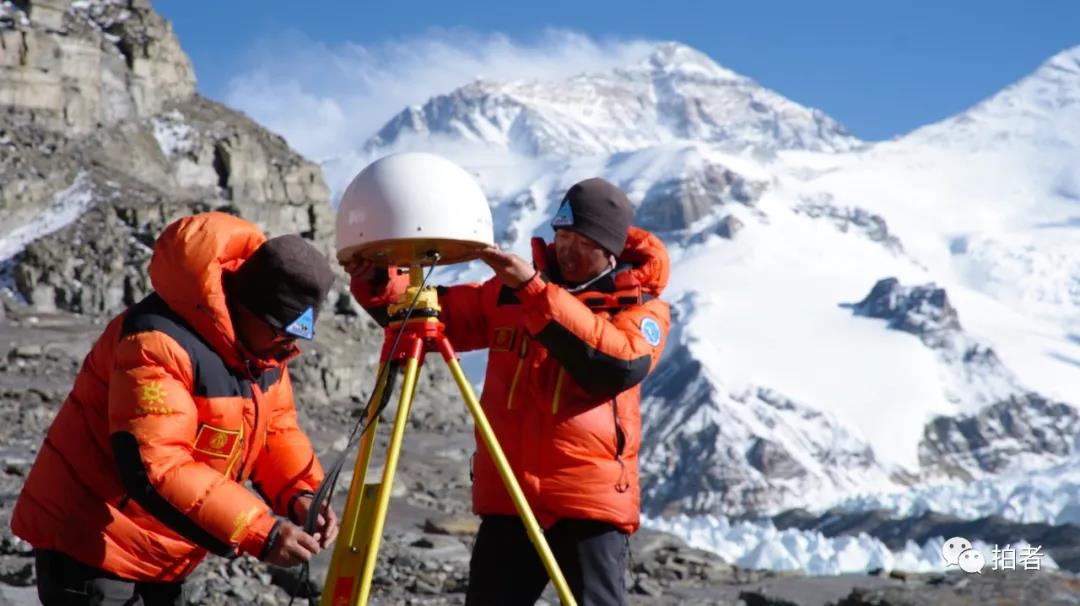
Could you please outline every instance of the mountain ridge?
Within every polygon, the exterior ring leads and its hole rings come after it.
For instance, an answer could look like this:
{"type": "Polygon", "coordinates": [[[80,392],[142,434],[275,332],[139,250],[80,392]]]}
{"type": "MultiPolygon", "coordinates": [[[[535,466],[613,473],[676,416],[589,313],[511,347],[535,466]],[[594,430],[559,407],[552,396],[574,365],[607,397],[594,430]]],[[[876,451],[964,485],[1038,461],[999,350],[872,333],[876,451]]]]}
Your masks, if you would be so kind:
{"type": "Polygon", "coordinates": [[[496,82],[477,80],[444,95],[437,95],[419,107],[408,107],[393,118],[364,145],[364,149],[393,148],[405,139],[421,136],[447,136],[490,145],[529,156],[604,154],[631,151],[652,145],[684,139],[707,141],[728,149],[752,148],[766,154],[781,149],[847,150],[862,144],[822,111],[803,107],[719,65],[701,53],[684,45],[670,42],[657,45],[653,53],[639,63],[603,73],[579,75],[557,83],[522,80],[496,82]]]}

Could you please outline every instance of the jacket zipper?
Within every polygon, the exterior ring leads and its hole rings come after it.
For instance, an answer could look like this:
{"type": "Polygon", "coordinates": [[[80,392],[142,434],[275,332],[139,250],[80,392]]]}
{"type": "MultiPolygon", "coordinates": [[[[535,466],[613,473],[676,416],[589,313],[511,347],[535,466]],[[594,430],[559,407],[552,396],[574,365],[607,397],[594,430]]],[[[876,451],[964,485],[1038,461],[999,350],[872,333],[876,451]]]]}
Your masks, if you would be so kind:
{"type": "Polygon", "coordinates": [[[515,369],[507,399],[507,410],[511,409],[516,389],[525,360],[528,348],[528,336],[523,334],[521,344],[518,353],[519,360],[515,369]]]}
{"type": "Polygon", "coordinates": [[[620,472],[619,477],[615,486],[616,491],[621,493],[629,490],[630,486],[627,476],[627,470],[622,458],[626,443],[626,435],[623,429],[618,413],[618,408],[617,395],[611,401],[616,439],[616,446],[615,459],[618,463],[620,467],[620,472]]]}
{"type": "Polygon", "coordinates": [[[616,435],[616,449],[615,458],[620,461],[625,448],[626,438],[618,413],[618,407],[617,396],[612,398],[611,403],[612,407],[614,424],[616,435]]]}
{"type": "Polygon", "coordinates": [[[565,369],[560,366],[552,402],[552,407],[551,411],[552,415],[556,415],[558,411],[561,399],[561,393],[564,381],[565,369]]]}
{"type": "MultiPolygon", "coordinates": [[[[246,365],[252,396],[252,401],[254,409],[253,429],[253,433],[258,431],[259,414],[261,406],[256,394],[259,389],[252,370],[249,360],[246,365]]],[[[237,480],[243,482],[243,475],[247,461],[246,451],[241,451],[245,460],[240,466],[237,476],[237,480]]],[[[255,443],[255,437],[253,434],[252,441],[255,443]]],[[[243,435],[243,430],[240,434],[243,435]]]]}

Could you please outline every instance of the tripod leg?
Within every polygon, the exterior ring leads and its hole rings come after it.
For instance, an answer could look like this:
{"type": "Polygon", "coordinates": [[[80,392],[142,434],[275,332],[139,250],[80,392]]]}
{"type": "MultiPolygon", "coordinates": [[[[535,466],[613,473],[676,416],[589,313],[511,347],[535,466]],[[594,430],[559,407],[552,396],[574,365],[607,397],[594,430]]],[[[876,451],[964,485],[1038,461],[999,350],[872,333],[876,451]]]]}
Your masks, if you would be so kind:
{"type": "Polygon", "coordinates": [[[564,606],[576,606],[576,601],[570,590],[541,529],[521,489],[475,394],[456,357],[449,346],[449,342],[444,338],[440,344],[440,348],[478,429],[521,518],[530,539],[537,551],[553,583],[564,606]]]}
{"type": "Polygon", "coordinates": [[[375,498],[370,500],[373,508],[367,546],[355,601],[347,603],[353,605],[367,604],[384,524],[388,509],[394,478],[413,397],[415,393],[421,358],[423,354],[422,344],[418,342],[413,354],[407,359],[401,393],[390,440],[388,445],[381,483],[377,486],[375,498]]]}
{"type": "Polygon", "coordinates": [[[341,527],[327,573],[321,598],[320,605],[327,606],[356,603],[352,600],[356,587],[356,572],[361,569],[370,542],[371,526],[374,510],[374,496],[379,484],[365,484],[366,474],[372,455],[378,421],[377,414],[393,388],[393,381],[397,368],[397,362],[389,361],[381,365],[376,376],[379,377],[365,423],[367,428],[361,439],[348,496],[341,520],[341,527]]]}

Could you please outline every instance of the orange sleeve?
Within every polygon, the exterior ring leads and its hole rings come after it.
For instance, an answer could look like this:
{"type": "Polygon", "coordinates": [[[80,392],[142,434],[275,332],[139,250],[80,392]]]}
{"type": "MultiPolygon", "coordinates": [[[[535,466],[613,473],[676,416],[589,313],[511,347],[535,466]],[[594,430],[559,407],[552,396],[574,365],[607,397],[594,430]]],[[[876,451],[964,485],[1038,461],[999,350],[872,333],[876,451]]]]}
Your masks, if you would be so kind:
{"type": "Polygon", "coordinates": [[[670,326],[670,316],[667,304],[657,299],[629,307],[609,319],[594,312],[563,288],[536,276],[517,291],[524,313],[526,330],[556,358],[579,386],[593,396],[611,397],[634,386],[644,379],[659,361],[670,326]]]}
{"type": "Polygon", "coordinates": [[[382,326],[387,326],[389,319],[387,309],[388,305],[395,302],[401,294],[405,292],[409,284],[409,276],[398,272],[399,267],[389,266],[384,270],[377,270],[375,278],[368,280],[364,280],[354,277],[350,280],[350,291],[358,303],[382,326]]]}
{"type": "Polygon", "coordinates": [[[499,285],[496,281],[490,280],[484,283],[471,283],[439,288],[440,318],[445,325],[446,334],[456,351],[469,351],[488,347],[490,342],[488,320],[490,313],[488,303],[493,304],[499,285]]]}
{"type": "MultiPolygon", "coordinates": [[[[498,290],[491,280],[484,283],[472,283],[446,287],[438,287],[438,296],[441,309],[440,317],[446,328],[446,334],[457,351],[468,351],[486,347],[489,341],[486,317],[485,300],[498,290]]],[[[353,278],[350,284],[350,290],[357,302],[383,327],[390,323],[386,307],[404,293],[409,283],[409,275],[397,274],[397,267],[390,266],[386,275],[380,275],[370,281],[353,278]]]]}
{"type": "Polygon", "coordinates": [[[283,369],[283,377],[270,394],[273,404],[267,431],[266,446],[257,459],[252,476],[253,481],[270,501],[276,514],[292,518],[291,505],[295,496],[316,491],[324,476],[323,470],[315,454],[309,439],[299,426],[294,401],[293,392],[287,369],[283,369]]]}
{"type": "Polygon", "coordinates": [[[195,461],[192,454],[197,428],[198,412],[191,396],[192,370],[186,351],[163,333],[149,331],[123,337],[117,346],[109,387],[109,424],[114,456],[128,494],[157,519],[192,542],[220,555],[234,555],[238,550],[258,557],[275,527],[276,520],[262,500],[239,484],[203,463],[195,461]]]}

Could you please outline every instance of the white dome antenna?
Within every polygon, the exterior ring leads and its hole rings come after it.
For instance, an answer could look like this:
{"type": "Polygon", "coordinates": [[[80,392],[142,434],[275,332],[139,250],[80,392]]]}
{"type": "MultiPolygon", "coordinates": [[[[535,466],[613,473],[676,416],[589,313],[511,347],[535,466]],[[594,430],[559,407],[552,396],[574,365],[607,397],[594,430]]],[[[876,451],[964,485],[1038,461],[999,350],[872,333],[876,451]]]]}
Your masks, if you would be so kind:
{"type": "Polygon", "coordinates": [[[354,178],[344,193],[338,208],[336,222],[336,247],[338,259],[344,262],[356,254],[382,265],[431,265],[434,253],[438,253],[439,265],[473,260],[480,249],[494,244],[492,218],[487,199],[476,180],[461,167],[443,157],[428,153],[408,152],[389,155],[370,164],[354,178]]]}

